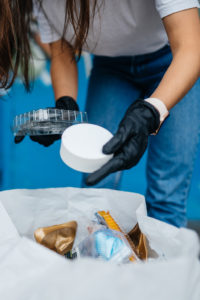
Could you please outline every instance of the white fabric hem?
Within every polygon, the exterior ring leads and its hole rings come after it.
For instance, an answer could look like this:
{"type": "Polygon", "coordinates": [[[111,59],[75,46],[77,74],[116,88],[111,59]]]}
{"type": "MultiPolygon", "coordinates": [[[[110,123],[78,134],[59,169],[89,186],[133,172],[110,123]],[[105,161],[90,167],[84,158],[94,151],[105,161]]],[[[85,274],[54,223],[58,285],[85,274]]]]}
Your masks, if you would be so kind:
{"type": "Polygon", "coordinates": [[[199,1],[193,0],[194,1],[190,0],[186,1],[181,1],[175,5],[172,3],[170,8],[169,3],[158,8],[158,6],[157,5],[157,9],[159,13],[161,18],[163,18],[174,13],[189,9],[194,8],[199,8],[200,6],[198,2],[199,1]]]}

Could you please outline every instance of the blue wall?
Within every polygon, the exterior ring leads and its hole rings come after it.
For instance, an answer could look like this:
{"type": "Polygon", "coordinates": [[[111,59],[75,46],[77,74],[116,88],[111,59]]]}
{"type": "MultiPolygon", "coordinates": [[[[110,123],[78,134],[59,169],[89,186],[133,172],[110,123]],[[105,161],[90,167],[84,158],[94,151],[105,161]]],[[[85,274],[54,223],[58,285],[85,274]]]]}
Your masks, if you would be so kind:
{"type": "MultiPolygon", "coordinates": [[[[49,79],[49,63],[47,63],[45,68],[35,82],[33,92],[29,94],[25,92],[20,80],[17,80],[12,89],[0,102],[0,184],[0,189],[27,188],[35,188],[58,187],[68,186],[79,187],[81,180],[81,174],[69,168],[63,164],[60,158],[59,153],[60,141],[57,142],[49,148],[45,148],[36,143],[34,143],[27,137],[20,145],[14,145],[13,138],[10,128],[13,119],[15,115],[35,109],[42,108],[53,105],[54,103],[53,91],[49,79]]],[[[145,155],[139,165],[131,170],[125,172],[122,182],[122,190],[137,192],[144,194],[146,185],[145,172],[145,165],[146,157],[145,155]]],[[[194,172],[188,206],[188,217],[191,219],[200,219],[200,152],[199,150],[194,172]]],[[[79,91],[78,100],[81,110],[84,110],[84,105],[87,86],[87,81],[85,71],[84,62],[82,58],[79,64],[79,91]]]]}

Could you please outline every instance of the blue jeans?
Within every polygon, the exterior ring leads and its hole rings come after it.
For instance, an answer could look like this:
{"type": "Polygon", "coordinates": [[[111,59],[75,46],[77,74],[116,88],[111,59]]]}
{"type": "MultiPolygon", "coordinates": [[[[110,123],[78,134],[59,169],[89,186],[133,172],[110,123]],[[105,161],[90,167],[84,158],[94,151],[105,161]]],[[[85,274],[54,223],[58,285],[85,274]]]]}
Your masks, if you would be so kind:
{"type": "MultiPolygon", "coordinates": [[[[198,80],[194,86],[184,98],[171,110],[169,118],[165,121],[158,134],[149,138],[147,165],[147,186],[146,197],[148,215],[179,227],[186,227],[186,202],[189,190],[194,161],[200,135],[200,80],[198,80]]],[[[93,67],[89,83],[86,107],[89,118],[89,122],[100,125],[115,133],[124,114],[133,101],[140,97],[145,98],[149,97],[159,84],[172,59],[171,51],[169,45],[156,52],[148,54],[131,57],[112,57],[95,56],[93,62],[93,67]]],[[[122,174],[118,172],[110,175],[96,186],[97,187],[118,189],[119,187],[122,174]]]]}

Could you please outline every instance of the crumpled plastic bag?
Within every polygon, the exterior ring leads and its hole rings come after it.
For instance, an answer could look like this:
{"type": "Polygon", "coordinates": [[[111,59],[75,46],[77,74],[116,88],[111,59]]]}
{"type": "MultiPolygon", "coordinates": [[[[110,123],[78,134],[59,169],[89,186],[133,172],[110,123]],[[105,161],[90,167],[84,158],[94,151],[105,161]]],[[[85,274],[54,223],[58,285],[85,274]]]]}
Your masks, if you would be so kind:
{"type": "Polygon", "coordinates": [[[199,241],[195,232],[185,229],[179,229],[146,216],[146,208],[143,196],[136,194],[109,190],[62,188],[56,189],[32,190],[17,190],[0,192],[0,299],[11,300],[41,299],[45,300],[64,299],[77,300],[84,299],[91,300],[110,299],[119,300],[123,299],[130,300],[134,299],[141,300],[147,299],[158,300],[200,300],[200,265],[198,260],[199,248],[199,241]],[[97,210],[109,210],[125,232],[129,232],[138,221],[140,229],[146,236],[153,253],[157,253],[159,258],[150,260],[144,263],[137,262],[119,266],[115,264],[87,259],[82,259],[71,262],[46,248],[34,242],[33,232],[38,228],[67,222],[76,219],[78,223],[77,237],[75,243],[77,244],[88,235],[87,226],[97,210]]]}

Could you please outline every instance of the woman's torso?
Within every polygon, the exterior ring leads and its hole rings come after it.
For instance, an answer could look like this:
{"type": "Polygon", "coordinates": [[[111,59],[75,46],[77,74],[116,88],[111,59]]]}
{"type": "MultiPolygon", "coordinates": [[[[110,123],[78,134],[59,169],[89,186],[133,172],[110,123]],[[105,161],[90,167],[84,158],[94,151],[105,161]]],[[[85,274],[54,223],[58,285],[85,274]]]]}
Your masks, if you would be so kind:
{"type": "MultiPolygon", "coordinates": [[[[83,50],[84,50],[97,55],[114,56],[123,56],[144,54],[153,52],[163,47],[168,41],[166,33],[159,14],[156,8],[155,2],[164,1],[156,0],[100,0],[98,1],[99,10],[96,12],[94,20],[90,27],[87,39],[87,43],[83,46],[83,50]]],[[[45,12],[48,17],[49,23],[42,14],[39,14],[39,24],[41,36],[44,42],[52,42],[59,39],[62,36],[65,16],[65,0],[43,0],[43,5],[45,12]],[[51,29],[48,23],[52,24],[51,29]]],[[[65,39],[73,44],[73,37],[74,33],[71,25],[69,26],[65,35],[65,39]]],[[[165,0],[164,2],[169,2],[169,0],[165,0]]]]}

